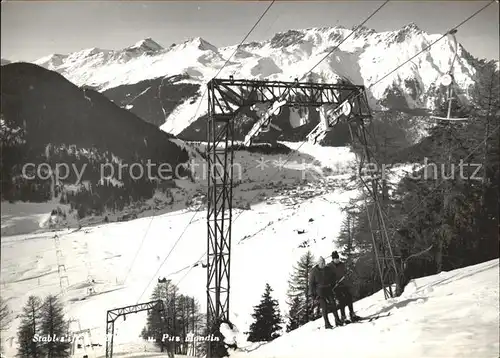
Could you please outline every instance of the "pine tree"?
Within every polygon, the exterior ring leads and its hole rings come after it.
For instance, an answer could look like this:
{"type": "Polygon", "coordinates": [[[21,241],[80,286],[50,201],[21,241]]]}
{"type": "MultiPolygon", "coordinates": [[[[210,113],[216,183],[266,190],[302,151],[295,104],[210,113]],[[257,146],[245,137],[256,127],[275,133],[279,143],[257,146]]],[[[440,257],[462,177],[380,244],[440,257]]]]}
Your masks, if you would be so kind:
{"type": "Polygon", "coordinates": [[[165,311],[153,310],[148,312],[147,317],[146,328],[145,326],[141,333],[143,339],[154,338],[157,346],[162,346],[161,341],[163,334],[170,333],[167,328],[168,308],[167,302],[169,294],[169,287],[171,284],[169,279],[165,282],[159,282],[156,287],[155,287],[151,296],[151,300],[162,300],[164,303],[164,307],[165,311]]]}
{"type": "Polygon", "coordinates": [[[296,297],[298,298],[296,305],[299,305],[297,311],[292,313],[298,316],[291,319],[298,321],[300,326],[308,322],[316,316],[313,314],[314,308],[314,302],[310,298],[308,294],[309,286],[309,275],[314,265],[314,257],[310,251],[309,251],[301,257],[293,271],[289,280],[288,297],[288,304],[292,305],[296,297]]]}
{"type": "Polygon", "coordinates": [[[152,293],[151,300],[163,300],[164,311],[153,310],[148,312],[146,325],[141,332],[142,339],[154,338],[157,346],[167,350],[170,354],[175,349],[178,354],[185,353],[188,345],[179,343],[184,340],[188,333],[193,330],[198,331],[202,329],[204,320],[203,317],[199,312],[199,305],[193,298],[178,293],[178,288],[169,280],[159,280],[152,293]],[[170,338],[175,339],[175,341],[167,340],[161,341],[164,334],[168,334],[170,338]]]}
{"type": "Polygon", "coordinates": [[[44,349],[47,355],[47,358],[64,358],[70,356],[70,349],[71,345],[68,341],[68,333],[69,325],[64,316],[64,308],[61,302],[53,295],[46,296],[46,298],[42,306],[41,313],[42,322],[41,323],[41,333],[45,336],[58,338],[58,340],[46,342],[44,349]]]}
{"type": "MultiPolygon", "coordinates": [[[[194,298],[180,294],[176,299],[176,304],[177,308],[176,313],[176,327],[177,335],[181,337],[181,342],[185,342],[188,334],[190,332],[194,329],[194,323],[197,319],[197,306],[194,298]]],[[[178,354],[186,355],[190,343],[184,343],[177,345],[179,346],[179,350],[178,354]]]]}
{"type": "Polygon", "coordinates": [[[248,341],[253,342],[260,342],[264,341],[268,342],[273,340],[279,336],[278,331],[281,330],[281,324],[282,320],[280,311],[278,301],[271,297],[272,288],[266,282],[265,291],[260,304],[254,307],[254,312],[251,316],[256,320],[250,326],[248,341]]]}
{"type": "Polygon", "coordinates": [[[288,316],[287,314],[288,322],[286,328],[286,332],[289,332],[301,326],[300,317],[300,311],[301,307],[303,307],[301,300],[298,296],[295,296],[292,300],[289,311],[288,316]]]}
{"type": "Polygon", "coordinates": [[[22,358],[43,358],[43,350],[42,343],[34,340],[35,334],[40,333],[41,321],[41,312],[40,312],[42,304],[41,299],[35,296],[30,296],[26,304],[23,309],[23,313],[21,319],[21,323],[18,329],[17,335],[18,337],[19,347],[17,357],[22,358]]]}
{"type": "MultiPolygon", "coordinates": [[[[2,333],[9,328],[11,317],[8,304],[7,305],[6,299],[5,301],[3,297],[0,297],[0,332],[2,333]]],[[[0,353],[3,353],[3,339],[1,343],[0,341],[0,353]]]]}
{"type": "Polygon", "coordinates": [[[0,327],[1,331],[8,329],[10,322],[11,317],[8,304],[7,304],[6,300],[2,297],[0,297],[0,327]]]}
{"type": "Polygon", "coordinates": [[[347,212],[345,219],[342,222],[340,230],[338,237],[336,241],[341,249],[341,252],[347,259],[348,268],[349,266],[350,268],[355,257],[354,237],[355,221],[355,214],[351,212],[347,212]]]}

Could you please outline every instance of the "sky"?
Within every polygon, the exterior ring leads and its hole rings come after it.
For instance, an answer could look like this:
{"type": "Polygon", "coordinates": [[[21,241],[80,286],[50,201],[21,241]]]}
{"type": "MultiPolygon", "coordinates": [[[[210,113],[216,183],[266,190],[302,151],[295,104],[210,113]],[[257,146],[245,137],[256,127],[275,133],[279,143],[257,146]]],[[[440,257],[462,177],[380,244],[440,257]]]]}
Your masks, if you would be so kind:
{"type": "MultiPolygon", "coordinates": [[[[1,3],[1,57],[13,61],[32,61],[54,53],[65,54],[93,47],[116,50],[130,46],[145,38],[151,38],[164,47],[195,37],[201,37],[218,47],[238,44],[245,36],[268,6],[270,1],[135,1],[7,1],[1,3]]],[[[352,1],[276,1],[246,42],[265,40],[272,37],[275,33],[292,29],[341,25],[350,28],[356,26],[381,5],[382,1],[352,1]]],[[[396,30],[412,22],[428,33],[443,33],[458,24],[489,1],[391,1],[365,25],[378,31],[396,30]]],[[[499,60],[499,4],[495,2],[459,29],[456,39],[475,57],[499,60]]]]}

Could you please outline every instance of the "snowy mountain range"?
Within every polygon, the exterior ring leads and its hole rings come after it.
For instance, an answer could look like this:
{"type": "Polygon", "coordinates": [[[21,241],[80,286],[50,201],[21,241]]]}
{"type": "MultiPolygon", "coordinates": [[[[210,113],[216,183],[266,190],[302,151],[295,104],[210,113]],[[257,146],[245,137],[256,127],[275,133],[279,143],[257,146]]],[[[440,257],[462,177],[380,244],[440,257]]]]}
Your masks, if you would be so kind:
{"type": "MultiPolygon", "coordinates": [[[[440,96],[439,78],[449,70],[454,54],[453,41],[445,38],[395,72],[389,73],[440,37],[426,33],[412,23],[397,31],[379,32],[364,27],[356,32],[343,27],[314,28],[277,33],[269,40],[219,48],[198,37],[166,48],[149,38],[121,50],[88,49],[66,55],[55,54],[39,59],[33,64],[8,64],[2,59],[2,77],[10,78],[8,83],[2,78],[2,87],[12,89],[2,97],[4,121],[13,128],[30,127],[28,145],[32,154],[45,152],[47,147],[75,146],[80,150],[88,151],[95,147],[99,153],[111,152],[116,156],[129,162],[139,155],[151,157],[153,142],[170,154],[169,161],[175,164],[186,160],[185,153],[175,143],[161,144],[152,138],[163,138],[158,128],[181,139],[202,141],[206,140],[206,109],[205,84],[224,67],[219,76],[252,79],[289,80],[302,77],[344,39],[349,38],[311,73],[310,79],[320,82],[336,82],[341,79],[366,86],[371,106],[374,110],[388,108],[402,110],[433,108],[440,96]],[[126,139],[111,149],[109,143],[119,122],[126,139]],[[134,137],[134,133],[146,133],[155,130],[159,131],[147,139],[134,137]],[[132,127],[139,126],[140,119],[153,125],[129,131],[132,127]],[[20,117],[19,107],[28,112],[20,117]],[[40,112],[46,124],[41,126],[40,112]],[[106,130],[88,130],[93,126],[106,130]],[[33,83],[40,83],[33,89],[29,85],[33,83]],[[106,103],[106,98],[114,103],[106,103]]],[[[266,140],[301,141],[320,119],[317,111],[285,108],[275,121],[284,132],[272,130],[264,136],[266,140]],[[296,129],[289,126],[293,115],[307,124],[296,129]]],[[[460,45],[453,73],[459,86],[466,91],[474,82],[474,58],[460,45]]],[[[339,146],[347,145],[347,128],[339,128],[329,134],[321,144],[339,146]]],[[[256,114],[250,111],[244,113],[249,120],[237,126],[235,137],[241,140],[257,119],[256,114]]],[[[40,155],[34,162],[39,163],[44,158],[40,155]]],[[[44,192],[54,191],[47,186],[44,192]]],[[[17,162],[13,153],[11,160],[17,162]]]]}
{"type": "MultiPolygon", "coordinates": [[[[367,28],[361,28],[352,36],[353,30],[342,27],[311,28],[277,33],[271,39],[243,44],[231,58],[237,47],[233,46],[218,48],[199,37],[165,48],[149,38],[121,50],[88,49],[66,55],[54,54],[35,61],[38,65],[58,72],[78,86],[90,86],[104,93],[114,88],[127,86],[123,98],[111,98],[116,102],[127,102],[128,109],[134,112],[134,101],[140,101],[142,97],[157,96],[164,78],[180,75],[176,85],[188,84],[201,86],[196,92],[193,88],[186,92],[180,103],[166,111],[162,111],[147,120],[161,126],[163,130],[177,135],[207,111],[204,105],[194,117],[207,81],[214,77],[226,61],[230,59],[218,77],[226,78],[233,74],[235,78],[281,80],[300,78],[346,37],[351,35],[346,41],[313,71],[311,79],[322,82],[335,82],[343,78],[355,84],[361,84],[368,88],[368,98],[373,109],[432,109],[436,107],[441,76],[449,71],[454,55],[454,42],[447,36],[398,70],[384,78],[387,74],[439,38],[442,34],[428,34],[412,23],[398,30],[382,32],[367,28]],[[140,91],[134,89],[135,84],[152,81],[151,85],[140,91]]],[[[458,57],[453,70],[456,82],[466,98],[468,89],[474,82],[474,59],[462,46],[458,45],[458,57]]],[[[134,113],[142,118],[149,117],[138,110],[134,113]]]]}

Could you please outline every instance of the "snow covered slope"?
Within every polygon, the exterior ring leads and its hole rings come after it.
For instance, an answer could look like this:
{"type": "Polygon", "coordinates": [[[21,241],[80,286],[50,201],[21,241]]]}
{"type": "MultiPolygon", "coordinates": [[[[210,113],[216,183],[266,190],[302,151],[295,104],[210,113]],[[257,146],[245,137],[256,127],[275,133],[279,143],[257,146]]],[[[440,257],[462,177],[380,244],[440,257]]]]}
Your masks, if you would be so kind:
{"type": "MultiPolygon", "coordinates": [[[[93,343],[104,343],[106,310],[149,300],[157,278],[166,276],[179,286],[181,293],[197,298],[203,312],[205,308],[206,270],[200,265],[194,266],[206,251],[206,211],[186,210],[145,218],[73,230],[6,236],[1,237],[1,273],[2,297],[7,299],[14,318],[8,330],[1,335],[7,358],[16,354],[16,331],[19,324],[19,314],[29,295],[43,295],[60,293],[56,240],[57,236],[69,283],[67,294],[62,297],[68,316],[79,321],[81,329],[91,329],[93,343]],[[96,295],[88,296],[89,276],[95,280],[96,295]],[[153,276],[174,245],[176,245],[157,277],[153,276]],[[177,245],[176,241],[189,223],[191,223],[177,245]],[[130,267],[137,252],[135,264],[130,267]],[[151,286],[145,286],[152,279],[151,286]]],[[[309,248],[315,256],[328,256],[334,248],[332,241],[337,235],[344,215],[342,210],[359,192],[345,189],[354,155],[345,148],[321,148],[305,144],[299,153],[292,153],[289,162],[279,171],[280,155],[263,155],[259,153],[237,152],[235,162],[242,163],[242,177],[235,190],[235,207],[243,207],[254,197],[250,210],[233,209],[231,273],[231,319],[243,333],[250,325],[253,306],[258,304],[266,282],[270,284],[283,312],[287,311],[286,300],[287,280],[294,264],[309,248]],[[329,175],[321,176],[327,166],[329,175]],[[263,162],[264,168],[255,167],[263,162]]],[[[358,314],[364,315],[392,309],[392,316],[375,322],[351,326],[329,332],[314,330],[321,322],[314,322],[255,351],[252,357],[331,357],[331,349],[343,349],[344,357],[455,357],[438,346],[435,339],[444,340],[452,328],[456,330],[457,336],[450,336],[444,347],[464,350],[464,357],[486,357],[499,346],[490,338],[498,334],[498,261],[418,280],[409,284],[403,296],[393,301],[384,301],[380,293],[355,304],[358,314]],[[393,355],[377,355],[393,336],[408,345],[408,354],[397,346],[393,355]],[[353,337],[364,337],[365,347],[373,346],[373,353],[365,352],[354,342],[339,348],[339,342],[350,342],[353,337]],[[314,344],[327,345],[329,350],[306,351],[314,344]],[[484,343],[484,354],[466,355],[481,346],[477,341],[484,343]],[[288,347],[294,341],[293,355],[288,347]],[[454,339],[462,339],[459,345],[454,339]]],[[[115,353],[138,353],[152,348],[138,337],[147,315],[138,313],[116,324],[115,353]]],[[[92,357],[104,356],[104,347],[96,347],[92,357]]],[[[200,176],[206,169],[199,164],[196,173],[200,176]]]]}
{"type": "MultiPolygon", "coordinates": [[[[93,48],[66,55],[53,55],[37,60],[35,63],[59,72],[75,84],[92,86],[102,91],[127,84],[134,84],[144,80],[183,74],[190,76],[185,82],[203,85],[215,75],[235,50],[236,46],[217,48],[201,38],[194,38],[165,49],[149,39],[126,49],[114,51],[93,48]]],[[[233,75],[237,78],[281,80],[290,80],[301,77],[342,40],[351,34],[352,30],[341,27],[329,27],[292,30],[278,34],[266,41],[248,43],[240,47],[218,77],[233,75]]],[[[361,29],[344,43],[330,57],[315,68],[312,79],[319,81],[336,82],[340,77],[369,87],[405,61],[439,38],[442,34],[427,34],[412,23],[396,31],[379,32],[366,28],[361,29]]],[[[371,88],[368,95],[372,108],[434,108],[439,78],[448,71],[454,54],[453,44],[450,39],[444,38],[412,61],[371,88]]],[[[458,49],[458,58],[453,73],[459,86],[465,92],[473,84],[474,68],[471,55],[460,45],[458,49]]],[[[198,105],[188,100],[168,117],[164,130],[177,134],[189,125],[198,105]]],[[[198,117],[206,112],[206,106],[202,106],[198,117]]]]}
{"type": "Polygon", "coordinates": [[[322,319],[307,324],[267,344],[262,345],[249,353],[232,353],[230,358],[329,358],[333,357],[352,358],[420,358],[424,357],[441,358],[495,358],[499,357],[499,259],[468,267],[413,280],[407,286],[402,296],[395,299],[384,300],[382,291],[355,303],[354,308],[360,316],[378,315],[390,315],[371,322],[358,323],[331,330],[324,330],[322,319]]]}
{"type": "MultiPolygon", "coordinates": [[[[33,294],[42,296],[60,293],[55,234],[59,240],[69,282],[68,294],[63,297],[69,317],[79,319],[82,329],[91,329],[94,343],[103,343],[105,328],[103,324],[106,310],[149,300],[151,292],[157,280],[155,272],[189,222],[189,227],[158,275],[169,276],[175,284],[184,276],[189,268],[198,261],[206,249],[206,212],[203,207],[199,212],[184,210],[148,218],[83,228],[77,231],[70,230],[1,237],[1,264],[2,296],[7,299],[15,317],[19,314],[29,295],[33,294]],[[95,278],[97,295],[88,296],[89,277],[95,278]],[[144,243],[128,276],[127,273],[144,236],[144,243]],[[151,278],[154,282],[146,289],[146,284],[151,278]]],[[[259,300],[266,281],[273,286],[284,311],[288,276],[297,260],[309,248],[315,255],[328,255],[334,247],[332,241],[337,234],[343,217],[341,210],[357,192],[342,190],[353,155],[345,148],[328,148],[329,152],[315,153],[317,160],[306,153],[291,153],[289,162],[279,169],[278,164],[286,155],[265,155],[258,153],[236,152],[235,163],[241,163],[241,179],[237,180],[234,197],[235,207],[246,207],[247,210],[233,209],[231,306],[235,313],[232,319],[239,327],[249,327],[252,307],[259,300]],[[324,165],[333,165],[330,158],[335,158],[341,170],[323,178],[319,176],[324,165]],[[254,267],[252,275],[248,275],[248,267],[254,267]],[[252,207],[248,209],[253,197],[252,207]],[[257,259],[261,264],[255,265],[257,259]]],[[[144,343],[137,338],[145,322],[145,315],[137,314],[117,323],[116,352],[142,351],[144,343]]],[[[205,312],[206,272],[199,264],[179,284],[181,293],[196,297],[205,312]]],[[[20,318],[16,318],[2,338],[8,358],[14,356],[16,348],[15,338],[20,318]]],[[[200,176],[207,169],[200,165],[195,172],[200,176]]],[[[235,177],[239,178],[240,167],[235,167],[235,177]]]]}

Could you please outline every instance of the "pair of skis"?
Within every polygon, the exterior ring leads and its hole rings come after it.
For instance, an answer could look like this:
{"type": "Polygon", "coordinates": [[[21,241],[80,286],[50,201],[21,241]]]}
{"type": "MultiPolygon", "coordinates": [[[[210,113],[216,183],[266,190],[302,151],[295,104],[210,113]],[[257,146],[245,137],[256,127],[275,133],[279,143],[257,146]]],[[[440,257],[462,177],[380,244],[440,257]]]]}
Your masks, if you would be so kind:
{"type": "Polygon", "coordinates": [[[386,313],[388,314],[379,314],[365,317],[361,317],[357,320],[353,321],[350,321],[350,323],[358,323],[367,322],[371,322],[380,318],[389,316],[390,314],[390,312],[386,313]]]}
{"type": "MultiPolygon", "coordinates": [[[[346,325],[356,323],[371,322],[377,320],[377,319],[390,316],[390,312],[386,313],[388,314],[381,314],[364,317],[360,317],[358,320],[346,322],[343,326],[346,326],[346,325]]],[[[342,327],[342,326],[336,326],[327,329],[332,329],[342,327]]],[[[319,330],[325,329],[325,327],[318,327],[320,328],[316,328],[319,330]]]]}

